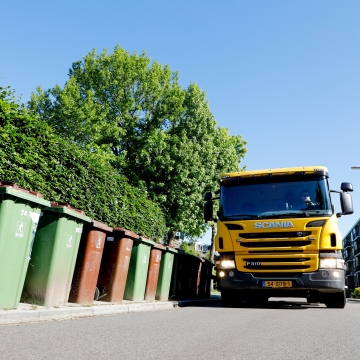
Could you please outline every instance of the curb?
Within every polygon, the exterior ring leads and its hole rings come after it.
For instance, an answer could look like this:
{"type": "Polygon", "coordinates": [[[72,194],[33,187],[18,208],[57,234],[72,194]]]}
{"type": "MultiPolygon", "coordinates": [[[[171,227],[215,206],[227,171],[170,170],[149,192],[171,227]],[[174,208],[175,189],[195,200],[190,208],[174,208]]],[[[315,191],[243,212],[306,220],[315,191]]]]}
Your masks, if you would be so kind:
{"type": "MultiPolygon", "coordinates": [[[[177,301],[168,301],[166,302],[149,302],[125,304],[114,304],[85,306],[67,306],[56,308],[50,308],[42,307],[34,309],[29,305],[27,309],[4,310],[0,310],[0,325],[15,324],[46,321],[70,319],[108,315],[112,315],[139,312],[173,309],[179,306],[177,301]]],[[[27,304],[21,304],[25,308],[27,304]]]]}
{"type": "Polygon", "coordinates": [[[347,298],[347,301],[360,302],[360,299],[352,298],[347,298]]]}

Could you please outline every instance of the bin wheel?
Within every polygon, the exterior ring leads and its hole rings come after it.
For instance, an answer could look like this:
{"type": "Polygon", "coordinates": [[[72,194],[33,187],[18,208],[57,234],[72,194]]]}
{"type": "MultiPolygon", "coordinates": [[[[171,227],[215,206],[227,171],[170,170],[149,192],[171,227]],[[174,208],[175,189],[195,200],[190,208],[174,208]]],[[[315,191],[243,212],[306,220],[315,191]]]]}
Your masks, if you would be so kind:
{"type": "Polygon", "coordinates": [[[343,291],[341,292],[335,293],[326,295],[326,300],[324,301],[325,305],[329,308],[344,308],[346,304],[346,295],[345,291],[343,291]]]}
{"type": "Polygon", "coordinates": [[[98,287],[96,287],[94,297],[94,301],[97,301],[99,299],[100,295],[100,289],[99,291],[98,287]]]}

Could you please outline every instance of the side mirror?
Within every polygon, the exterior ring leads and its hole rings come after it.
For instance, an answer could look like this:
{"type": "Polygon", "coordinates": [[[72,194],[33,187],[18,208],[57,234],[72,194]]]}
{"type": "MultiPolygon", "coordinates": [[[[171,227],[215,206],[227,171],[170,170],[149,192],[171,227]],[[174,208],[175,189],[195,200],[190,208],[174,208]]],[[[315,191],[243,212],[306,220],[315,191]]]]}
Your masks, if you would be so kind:
{"type": "Polygon", "coordinates": [[[212,199],[212,192],[206,192],[204,196],[204,201],[208,201],[212,199]]]}
{"type": "Polygon", "coordinates": [[[342,192],[344,193],[340,193],[340,200],[342,212],[344,215],[353,214],[353,207],[352,198],[350,194],[346,192],[342,192]]]}
{"type": "Polygon", "coordinates": [[[204,204],[204,218],[205,222],[210,221],[213,217],[213,203],[211,199],[204,204]]]}
{"type": "Polygon", "coordinates": [[[345,192],[351,192],[353,191],[353,187],[351,183],[343,182],[341,185],[341,190],[345,192]]]}

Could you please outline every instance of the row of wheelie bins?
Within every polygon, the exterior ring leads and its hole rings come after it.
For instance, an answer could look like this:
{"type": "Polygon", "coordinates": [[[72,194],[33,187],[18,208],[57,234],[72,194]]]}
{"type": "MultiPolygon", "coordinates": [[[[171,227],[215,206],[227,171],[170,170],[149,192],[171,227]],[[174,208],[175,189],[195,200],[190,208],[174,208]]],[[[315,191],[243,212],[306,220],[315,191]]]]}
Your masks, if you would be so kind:
{"type": "Polygon", "coordinates": [[[207,260],[183,252],[179,252],[174,259],[174,265],[173,269],[169,295],[170,299],[183,299],[206,298],[210,298],[211,288],[211,282],[213,278],[213,270],[214,264],[207,260]]]}
{"type": "Polygon", "coordinates": [[[0,186],[0,309],[17,308],[20,301],[32,304],[52,306],[58,306],[70,302],[90,305],[94,299],[112,302],[152,300],[168,301],[174,261],[177,250],[154,242],[150,239],[123,228],[114,228],[89,218],[85,213],[64,203],[49,202],[39,193],[24,189],[11,182],[1,181],[0,186]]]}

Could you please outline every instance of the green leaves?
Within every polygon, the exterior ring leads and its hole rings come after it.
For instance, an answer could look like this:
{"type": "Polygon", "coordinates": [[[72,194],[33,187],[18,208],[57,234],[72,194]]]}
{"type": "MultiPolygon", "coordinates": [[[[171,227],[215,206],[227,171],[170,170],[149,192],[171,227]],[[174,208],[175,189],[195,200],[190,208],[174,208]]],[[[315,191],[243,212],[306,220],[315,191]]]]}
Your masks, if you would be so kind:
{"type": "Polygon", "coordinates": [[[218,127],[209,107],[205,94],[196,84],[191,84],[184,92],[183,110],[182,115],[169,122],[167,129],[160,129],[144,146],[138,154],[138,163],[143,165],[137,171],[138,177],[144,181],[149,192],[150,197],[165,209],[164,213],[169,230],[178,230],[184,233],[189,237],[198,237],[204,232],[203,219],[203,195],[205,191],[218,188],[219,173],[239,170],[238,164],[246,152],[245,143],[240,137],[231,137],[226,129],[218,127]]]}
{"type": "Polygon", "coordinates": [[[109,164],[108,155],[101,152],[92,152],[57,136],[52,128],[42,120],[38,120],[28,111],[15,102],[10,91],[0,88],[0,150],[0,180],[12,180],[20,186],[40,192],[49,200],[66,202],[77,208],[84,210],[88,216],[113,226],[124,227],[153,238],[162,237],[166,228],[162,211],[141,191],[129,185],[125,177],[121,175],[109,164]]]}

